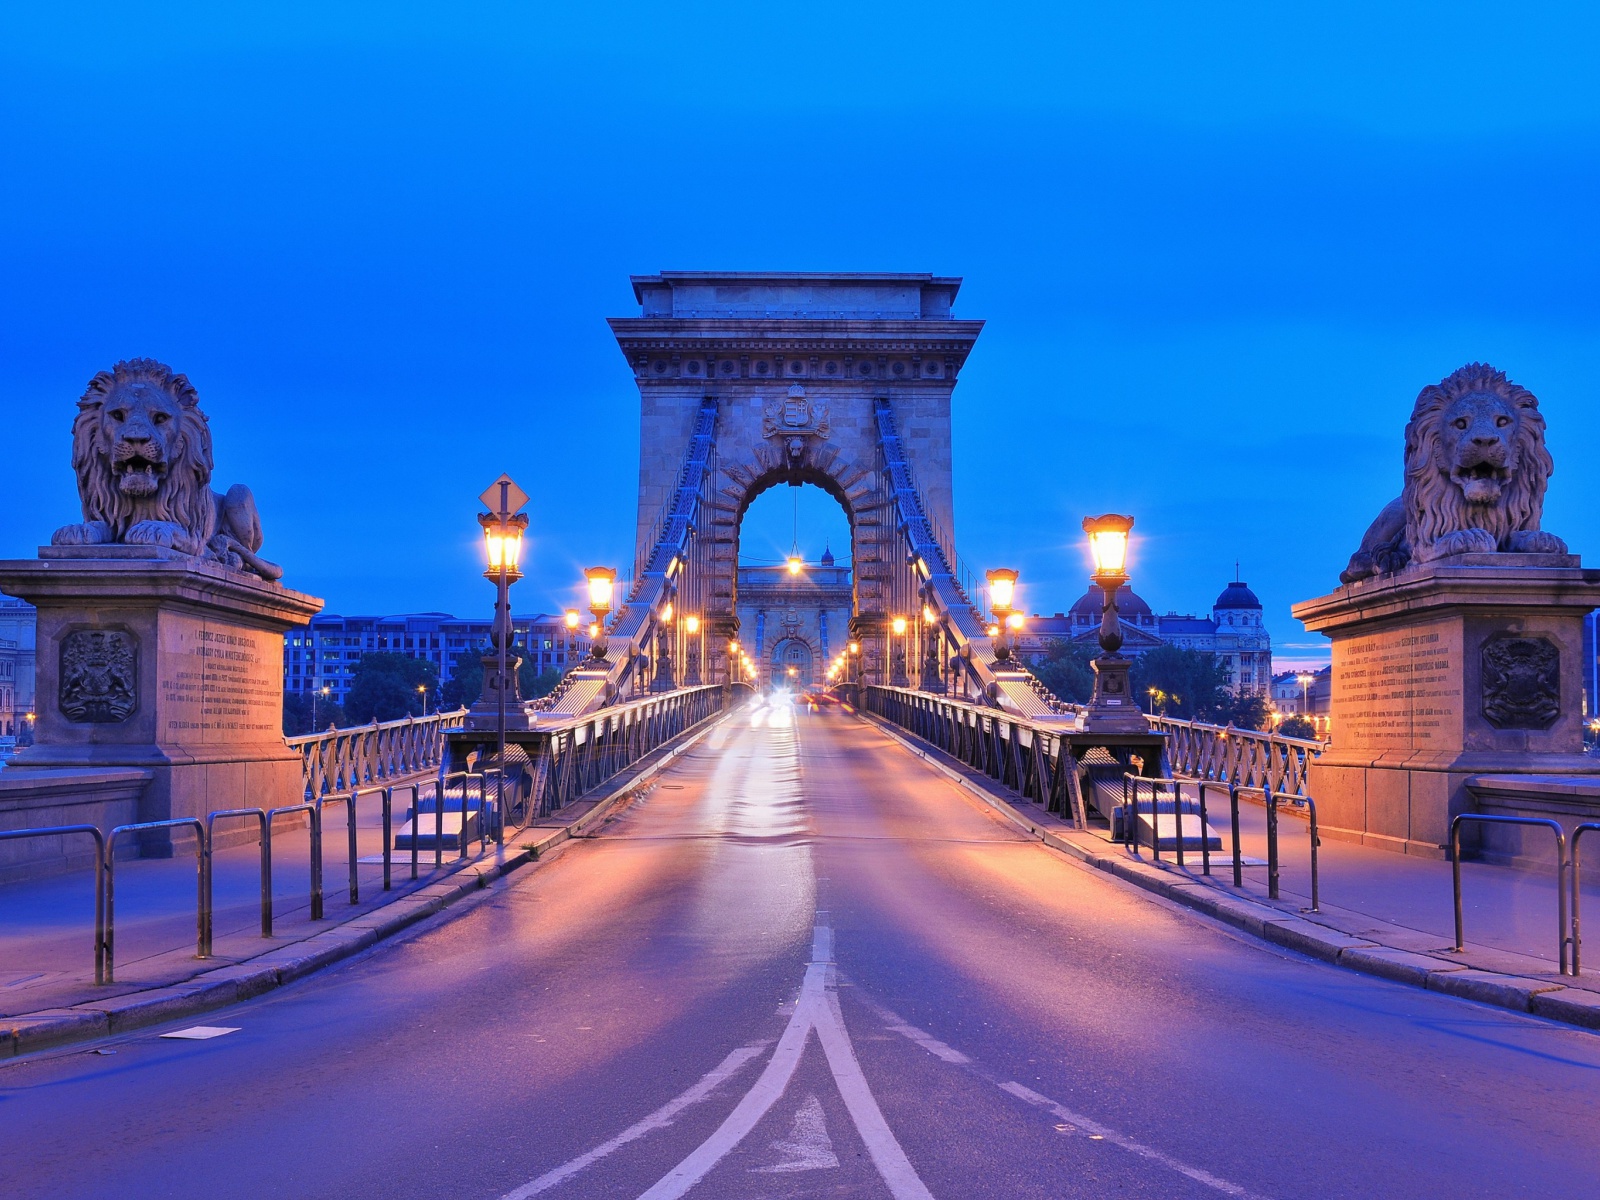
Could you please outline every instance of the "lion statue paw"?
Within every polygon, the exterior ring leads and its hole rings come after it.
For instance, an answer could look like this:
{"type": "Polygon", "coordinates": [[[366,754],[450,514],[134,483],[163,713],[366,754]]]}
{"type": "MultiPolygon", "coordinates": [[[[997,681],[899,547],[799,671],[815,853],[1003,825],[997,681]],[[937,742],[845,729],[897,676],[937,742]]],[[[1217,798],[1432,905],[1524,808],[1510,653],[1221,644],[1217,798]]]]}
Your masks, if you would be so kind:
{"type": "Polygon", "coordinates": [[[1558,554],[1564,555],[1569,552],[1567,544],[1556,535],[1540,530],[1514,532],[1507,541],[1506,550],[1515,553],[1558,554]]]}
{"type": "Polygon", "coordinates": [[[51,537],[51,544],[61,546],[106,544],[114,541],[112,531],[105,521],[92,520],[81,523],[64,526],[56,530],[51,537]]]}

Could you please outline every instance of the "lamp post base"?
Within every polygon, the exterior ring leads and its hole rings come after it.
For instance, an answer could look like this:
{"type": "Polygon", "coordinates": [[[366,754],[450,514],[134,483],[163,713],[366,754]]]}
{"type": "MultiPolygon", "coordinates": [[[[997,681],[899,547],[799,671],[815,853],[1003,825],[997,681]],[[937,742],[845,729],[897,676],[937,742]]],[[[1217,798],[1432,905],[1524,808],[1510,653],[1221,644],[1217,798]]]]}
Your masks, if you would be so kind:
{"type": "Polygon", "coordinates": [[[1133,699],[1129,682],[1130,660],[1106,652],[1090,663],[1096,678],[1089,707],[1083,718],[1082,728],[1086,731],[1109,733],[1144,732],[1149,729],[1148,720],[1133,699]]]}

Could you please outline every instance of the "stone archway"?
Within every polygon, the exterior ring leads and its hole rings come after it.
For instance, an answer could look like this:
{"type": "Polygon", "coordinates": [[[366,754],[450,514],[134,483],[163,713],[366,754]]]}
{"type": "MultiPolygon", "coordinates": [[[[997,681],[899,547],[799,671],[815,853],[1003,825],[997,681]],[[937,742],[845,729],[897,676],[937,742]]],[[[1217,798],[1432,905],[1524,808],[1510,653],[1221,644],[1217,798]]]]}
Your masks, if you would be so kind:
{"type": "Polygon", "coordinates": [[[774,687],[786,686],[795,691],[808,691],[816,687],[816,649],[804,638],[788,637],[778,642],[773,648],[769,668],[769,677],[774,687]]]}

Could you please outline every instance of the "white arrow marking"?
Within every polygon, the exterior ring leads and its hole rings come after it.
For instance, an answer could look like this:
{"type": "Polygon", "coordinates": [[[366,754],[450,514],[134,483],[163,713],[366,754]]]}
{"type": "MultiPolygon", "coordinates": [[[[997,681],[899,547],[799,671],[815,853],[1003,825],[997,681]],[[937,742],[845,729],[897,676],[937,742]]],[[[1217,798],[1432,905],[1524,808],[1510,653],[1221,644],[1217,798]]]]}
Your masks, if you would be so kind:
{"type": "Polygon", "coordinates": [[[773,1148],[788,1157],[774,1165],[752,1169],[754,1173],[782,1173],[837,1168],[839,1164],[826,1130],[825,1118],[820,1099],[811,1093],[796,1114],[788,1136],[773,1143],[773,1148]]]}

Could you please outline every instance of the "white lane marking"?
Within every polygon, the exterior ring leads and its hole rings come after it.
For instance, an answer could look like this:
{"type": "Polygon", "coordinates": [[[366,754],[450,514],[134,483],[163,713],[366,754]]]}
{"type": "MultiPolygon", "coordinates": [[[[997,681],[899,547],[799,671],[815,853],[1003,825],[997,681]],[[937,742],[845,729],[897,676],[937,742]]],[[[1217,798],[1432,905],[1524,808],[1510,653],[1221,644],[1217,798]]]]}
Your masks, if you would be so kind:
{"type": "Polygon", "coordinates": [[[735,1050],[690,1088],[614,1137],[507,1194],[502,1200],[526,1200],[557,1185],[625,1145],[651,1132],[669,1126],[680,1112],[704,1100],[766,1048],[771,1042],[758,1042],[735,1050]]]}
{"type": "Polygon", "coordinates": [[[195,1026],[180,1030],[160,1034],[159,1037],[167,1039],[194,1040],[206,1040],[239,1031],[239,1027],[225,1027],[195,1026]]]}
{"type": "Polygon", "coordinates": [[[864,1077],[844,1026],[836,992],[830,991],[823,998],[822,1008],[827,1018],[817,1022],[817,1032],[836,1083],[859,1133],[880,1175],[896,1200],[933,1200],[932,1195],[916,1173],[886,1122],[864,1077]]]}
{"type": "Polygon", "coordinates": [[[862,996],[861,1001],[879,1017],[890,1031],[900,1034],[941,1060],[964,1067],[968,1071],[1012,1096],[1051,1113],[1071,1128],[1060,1130],[1065,1133],[1086,1132],[1091,1138],[1110,1142],[1131,1153],[1157,1163],[1224,1194],[1246,1200],[1266,1200],[1248,1189],[1181,1161],[1125,1135],[1112,1128],[1074,1111],[1016,1081],[1003,1080],[964,1054],[922,1030],[916,1028],[882,1005],[862,996]]]}
{"type": "Polygon", "coordinates": [[[819,912],[813,935],[813,960],[808,966],[794,1012],[764,1073],[718,1129],[638,1200],[677,1200],[688,1192],[749,1134],[789,1085],[812,1029],[818,1034],[830,1071],[860,1136],[894,1200],[934,1200],[918,1176],[881,1113],[857,1061],[831,984],[833,933],[823,920],[827,912],[819,912]]]}
{"type": "Polygon", "coordinates": [[[839,1162],[827,1133],[824,1113],[819,1097],[814,1093],[809,1095],[796,1114],[789,1133],[786,1138],[775,1141],[772,1148],[787,1157],[774,1165],[752,1169],[752,1173],[786,1173],[838,1168],[839,1162]]]}
{"type": "Polygon", "coordinates": [[[698,1183],[724,1156],[735,1148],[782,1095],[794,1073],[811,1029],[826,970],[824,963],[808,966],[795,1010],[781,1037],[773,1057],[750,1091],[743,1097],[718,1129],[665,1176],[640,1196],[640,1200],[677,1200],[698,1183]]]}

